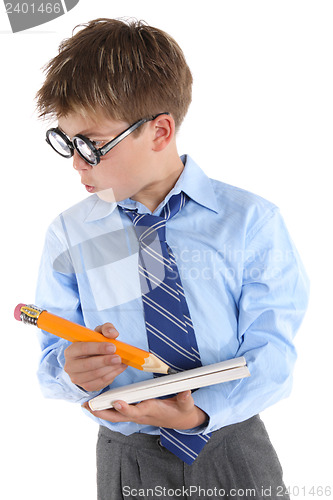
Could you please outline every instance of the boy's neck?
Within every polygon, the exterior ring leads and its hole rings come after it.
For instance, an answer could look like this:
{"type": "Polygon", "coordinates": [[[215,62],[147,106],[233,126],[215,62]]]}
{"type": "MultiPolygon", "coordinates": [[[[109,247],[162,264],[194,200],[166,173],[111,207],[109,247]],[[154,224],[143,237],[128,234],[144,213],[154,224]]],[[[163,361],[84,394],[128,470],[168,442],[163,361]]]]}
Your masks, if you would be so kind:
{"type": "Polygon", "coordinates": [[[173,159],[165,164],[164,169],[160,164],[158,167],[161,172],[161,177],[157,180],[149,185],[146,190],[142,191],[137,195],[133,196],[132,199],[141,203],[153,213],[160,204],[175,185],[183,170],[184,166],[178,154],[173,159]]]}

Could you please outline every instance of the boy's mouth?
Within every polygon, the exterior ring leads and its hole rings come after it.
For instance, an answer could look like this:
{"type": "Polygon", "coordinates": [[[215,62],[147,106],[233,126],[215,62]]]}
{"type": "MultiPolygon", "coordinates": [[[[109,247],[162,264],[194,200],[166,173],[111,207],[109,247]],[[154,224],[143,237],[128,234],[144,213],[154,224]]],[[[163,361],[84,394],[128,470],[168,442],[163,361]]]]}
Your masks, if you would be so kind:
{"type": "Polygon", "coordinates": [[[93,193],[95,191],[95,187],[93,186],[88,185],[84,185],[86,189],[89,193],[93,193]]]}

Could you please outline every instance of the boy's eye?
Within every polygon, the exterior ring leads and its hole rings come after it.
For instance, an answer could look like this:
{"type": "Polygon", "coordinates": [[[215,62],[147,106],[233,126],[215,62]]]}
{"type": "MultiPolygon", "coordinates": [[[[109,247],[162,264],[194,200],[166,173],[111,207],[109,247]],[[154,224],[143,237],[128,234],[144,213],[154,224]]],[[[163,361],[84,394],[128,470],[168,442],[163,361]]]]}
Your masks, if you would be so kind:
{"type": "Polygon", "coordinates": [[[90,141],[94,146],[94,147],[98,148],[97,149],[102,146],[103,142],[104,142],[106,141],[96,140],[92,140],[90,141]]]}

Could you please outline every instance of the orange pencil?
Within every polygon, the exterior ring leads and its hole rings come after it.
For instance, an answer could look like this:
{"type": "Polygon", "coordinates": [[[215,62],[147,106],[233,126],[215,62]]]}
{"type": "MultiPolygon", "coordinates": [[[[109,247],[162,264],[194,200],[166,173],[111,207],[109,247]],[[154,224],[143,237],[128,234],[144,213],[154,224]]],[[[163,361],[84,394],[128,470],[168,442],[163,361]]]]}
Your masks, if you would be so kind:
{"type": "Polygon", "coordinates": [[[72,342],[80,341],[85,342],[110,342],[116,346],[116,354],[120,356],[123,363],[143,371],[166,374],[175,373],[169,366],[160,360],[153,354],[115,339],[109,339],[97,332],[52,314],[33,305],[18,304],[15,309],[14,314],[15,319],[19,321],[37,326],[37,327],[57,336],[72,342]]]}

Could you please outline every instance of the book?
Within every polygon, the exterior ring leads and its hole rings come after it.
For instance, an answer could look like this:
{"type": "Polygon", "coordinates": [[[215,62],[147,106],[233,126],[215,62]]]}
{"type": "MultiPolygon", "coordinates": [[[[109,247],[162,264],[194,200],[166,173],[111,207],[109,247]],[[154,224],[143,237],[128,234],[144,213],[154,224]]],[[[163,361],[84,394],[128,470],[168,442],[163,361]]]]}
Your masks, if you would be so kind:
{"type": "Polygon", "coordinates": [[[129,404],[139,402],[148,399],[156,398],[178,393],[186,390],[190,390],[248,377],[250,374],[244,357],[236,358],[208,365],[174,374],[164,376],[112,389],[91,399],[88,404],[92,411],[108,409],[113,407],[112,404],[117,400],[122,400],[129,404]]]}

